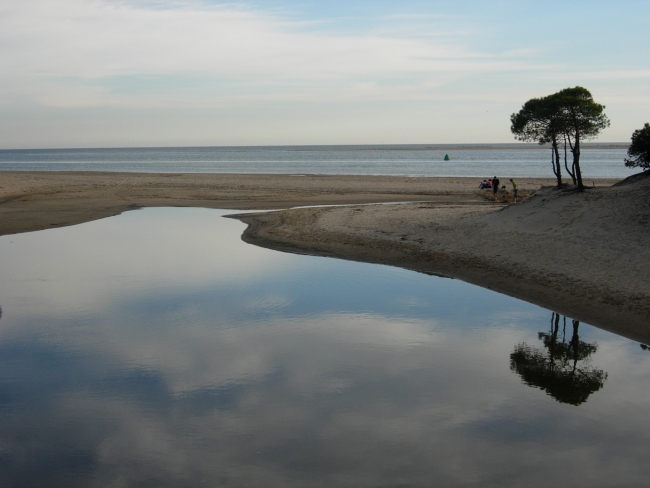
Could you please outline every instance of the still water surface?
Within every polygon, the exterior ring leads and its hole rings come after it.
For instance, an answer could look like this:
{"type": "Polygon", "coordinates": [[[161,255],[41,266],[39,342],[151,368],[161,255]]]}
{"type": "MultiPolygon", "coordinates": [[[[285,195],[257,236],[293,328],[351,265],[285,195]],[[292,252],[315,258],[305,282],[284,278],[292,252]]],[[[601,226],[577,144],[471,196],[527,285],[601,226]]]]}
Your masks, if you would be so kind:
{"type": "Polygon", "coordinates": [[[0,486],[378,486],[648,486],[650,352],[634,342],[515,299],[458,281],[382,266],[281,253],[247,245],[239,239],[245,226],[211,209],[144,209],[72,227],[0,237],[0,486]]]}

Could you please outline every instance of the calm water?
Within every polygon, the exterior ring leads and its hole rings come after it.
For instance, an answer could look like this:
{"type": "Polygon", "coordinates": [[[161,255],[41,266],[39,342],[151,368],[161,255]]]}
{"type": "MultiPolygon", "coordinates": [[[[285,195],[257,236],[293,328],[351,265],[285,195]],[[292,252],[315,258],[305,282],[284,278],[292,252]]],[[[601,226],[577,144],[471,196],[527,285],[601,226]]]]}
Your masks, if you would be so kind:
{"type": "Polygon", "coordinates": [[[273,252],[240,242],[244,225],[210,209],[148,209],[71,227],[0,237],[0,486],[258,486],[262,487],[529,486],[647,486],[650,474],[647,452],[650,444],[650,353],[639,344],[515,299],[454,280],[428,276],[395,268],[273,252]]]}
{"type": "MultiPolygon", "coordinates": [[[[418,176],[456,176],[489,177],[495,174],[519,177],[553,177],[550,160],[550,149],[534,145],[494,145],[467,147],[411,145],[397,146],[312,146],[167,148],[24,150],[0,150],[0,170],[61,171],[101,171],[206,173],[347,174],[397,175],[418,176]],[[443,161],[446,154],[450,156],[450,161],[443,161]]],[[[636,172],[624,166],[627,146],[609,147],[586,146],[582,150],[581,160],[584,178],[624,178],[636,172]]]]}

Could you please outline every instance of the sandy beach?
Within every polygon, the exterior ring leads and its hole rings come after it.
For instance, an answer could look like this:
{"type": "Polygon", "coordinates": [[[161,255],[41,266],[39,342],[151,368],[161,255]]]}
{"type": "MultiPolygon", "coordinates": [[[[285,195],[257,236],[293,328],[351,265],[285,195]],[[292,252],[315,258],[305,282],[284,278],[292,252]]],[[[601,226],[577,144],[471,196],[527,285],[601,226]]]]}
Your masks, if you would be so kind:
{"type": "MultiPolygon", "coordinates": [[[[276,209],[300,206],[415,201],[483,201],[477,192],[478,178],[427,178],[363,176],[266,175],[262,174],[175,174],[76,172],[0,172],[0,235],[64,226],[119,214],[124,211],[143,207],[174,206],[234,209],[276,209]]],[[[531,191],[552,183],[552,179],[520,179],[519,184],[522,192],[531,191]]],[[[598,184],[608,185],[618,180],[599,180],[598,184]]]]}
{"type": "Polygon", "coordinates": [[[492,202],[477,190],[477,178],[416,178],[400,177],[264,175],[4,172],[0,174],[0,235],[65,226],[115,215],[128,210],[151,206],[189,206],[232,209],[286,210],[239,215],[249,226],[243,237],[247,242],[279,250],[385,264],[456,278],[511,295],[642,342],[650,343],[650,265],[644,255],[650,241],[650,177],[609,187],[619,180],[586,180],[591,189],[583,193],[563,192],[541,187],[552,185],[553,179],[517,179],[521,192],[535,194],[513,206],[492,202]],[[288,208],[317,205],[347,205],[334,207],[288,208]]]}

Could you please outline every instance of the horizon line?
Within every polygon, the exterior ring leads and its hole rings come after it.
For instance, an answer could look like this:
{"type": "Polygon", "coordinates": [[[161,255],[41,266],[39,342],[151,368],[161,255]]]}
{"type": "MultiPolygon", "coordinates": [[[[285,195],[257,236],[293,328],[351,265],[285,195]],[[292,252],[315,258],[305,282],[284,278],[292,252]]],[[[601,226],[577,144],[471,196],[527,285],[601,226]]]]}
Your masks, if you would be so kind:
{"type": "MultiPolygon", "coordinates": [[[[480,143],[469,142],[465,143],[378,143],[374,144],[370,143],[352,144],[283,144],[261,145],[252,144],[248,145],[217,145],[157,146],[95,146],[59,147],[29,148],[0,148],[0,151],[54,151],[77,150],[122,150],[145,149],[199,149],[222,148],[266,148],[307,147],[375,147],[382,146],[387,148],[396,147],[420,147],[424,149],[428,148],[453,147],[492,146],[525,146],[531,148],[539,147],[541,149],[548,149],[550,145],[531,142],[512,142],[490,143],[482,142],[480,143]]],[[[630,145],[630,142],[614,141],[608,142],[583,142],[581,146],[604,146],[611,145],[615,146],[630,145]]]]}

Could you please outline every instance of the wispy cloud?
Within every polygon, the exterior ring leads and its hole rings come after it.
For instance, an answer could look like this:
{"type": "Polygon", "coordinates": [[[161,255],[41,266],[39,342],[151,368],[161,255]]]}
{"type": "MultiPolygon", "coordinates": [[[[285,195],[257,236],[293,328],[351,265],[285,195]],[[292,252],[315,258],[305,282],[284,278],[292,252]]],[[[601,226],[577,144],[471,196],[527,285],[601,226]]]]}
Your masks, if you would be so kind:
{"type": "MultiPolygon", "coordinates": [[[[206,6],[196,3],[165,3],[153,8],[150,2],[135,4],[97,0],[66,0],[54,3],[46,0],[33,0],[5,5],[0,18],[0,43],[12,47],[0,53],[5,98],[19,96],[48,105],[61,106],[123,103],[130,106],[135,100],[123,92],[124,84],[131,76],[134,84],[150,75],[153,91],[141,101],[148,106],[162,77],[178,77],[236,83],[240,98],[243,91],[254,99],[266,97],[259,87],[283,84],[286,92],[303,94],[326,91],[330,94],[339,92],[343,101],[352,90],[367,99],[371,91],[383,97],[392,92],[414,91],[422,86],[417,76],[435,76],[444,81],[463,75],[501,70],[528,70],[541,68],[521,61],[515,56],[489,56],[468,50],[454,39],[436,37],[423,39],[374,34],[346,35],[305,30],[302,23],[292,23],[260,12],[233,6],[206,6]],[[367,90],[386,80],[383,90],[367,90]],[[122,84],[115,84],[116,77],[121,77],[122,84]]],[[[192,101],[192,95],[167,82],[165,95],[192,101]]],[[[207,100],[218,98],[219,88],[207,100]]]]}

